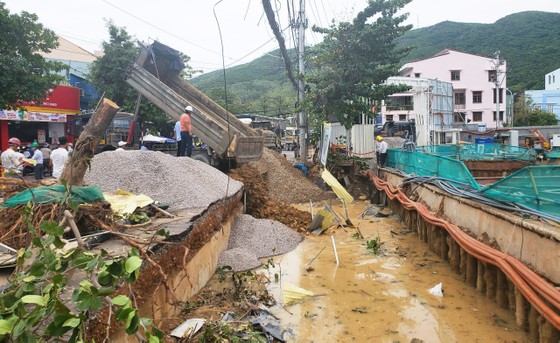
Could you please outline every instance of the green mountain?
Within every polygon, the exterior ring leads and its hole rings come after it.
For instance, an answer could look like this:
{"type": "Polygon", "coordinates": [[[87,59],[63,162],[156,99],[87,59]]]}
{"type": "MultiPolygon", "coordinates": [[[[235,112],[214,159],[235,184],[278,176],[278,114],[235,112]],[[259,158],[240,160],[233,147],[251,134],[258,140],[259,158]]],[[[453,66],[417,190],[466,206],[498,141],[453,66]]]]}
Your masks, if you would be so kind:
{"type": "MultiPolygon", "coordinates": [[[[508,88],[518,92],[528,89],[544,89],[544,75],[560,67],[560,13],[530,11],[509,15],[491,24],[458,23],[447,21],[428,27],[409,31],[398,40],[399,47],[412,47],[411,52],[402,60],[403,64],[410,61],[429,57],[446,48],[491,57],[499,50],[501,57],[507,61],[508,69],[508,88]]],[[[228,102],[232,113],[253,112],[273,116],[286,114],[293,110],[296,96],[287,78],[279,50],[275,50],[249,63],[226,69],[226,76],[228,84],[228,102]]],[[[215,71],[210,73],[201,75],[191,80],[194,85],[218,102],[223,103],[223,71],[215,71]]]]}
{"type": "Polygon", "coordinates": [[[399,39],[399,45],[414,47],[410,54],[402,62],[406,62],[431,56],[446,48],[492,57],[496,51],[500,51],[500,56],[507,61],[508,69],[508,88],[518,92],[527,89],[544,89],[544,75],[560,67],[560,13],[530,11],[513,14],[505,17],[492,24],[481,24],[459,23],[446,21],[429,27],[413,30],[407,33],[399,39]]]}

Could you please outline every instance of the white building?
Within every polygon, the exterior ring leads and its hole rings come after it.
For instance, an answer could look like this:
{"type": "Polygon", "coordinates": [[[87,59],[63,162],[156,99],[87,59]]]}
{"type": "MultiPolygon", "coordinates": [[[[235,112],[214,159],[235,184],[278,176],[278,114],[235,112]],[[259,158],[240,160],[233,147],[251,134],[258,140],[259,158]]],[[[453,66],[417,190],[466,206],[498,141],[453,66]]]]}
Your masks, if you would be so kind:
{"type": "Polygon", "coordinates": [[[431,57],[405,64],[400,71],[400,75],[410,77],[435,79],[453,83],[454,109],[453,123],[445,122],[445,125],[470,123],[484,125],[490,128],[503,127],[502,122],[511,121],[511,118],[505,118],[506,108],[506,64],[503,60],[466,53],[449,49],[446,49],[431,57]]]}
{"type": "Polygon", "coordinates": [[[453,89],[451,83],[439,80],[422,78],[400,77],[391,77],[387,79],[386,84],[391,85],[405,84],[412,88],[408,91],[391,95],[387,101],[383,103],[381,111],[383,122],[392,121],[403,121],[414,120],[416,124],[416,144],[422,146],[448,142],[450,137],[448,133],[452,132],[451,123],[453,119],[453,89]]]}
{"type": "Polygon", "coordinates": [[[545,75],[545,90],[560,90],[560,68],[559,68],[545,75]]]}

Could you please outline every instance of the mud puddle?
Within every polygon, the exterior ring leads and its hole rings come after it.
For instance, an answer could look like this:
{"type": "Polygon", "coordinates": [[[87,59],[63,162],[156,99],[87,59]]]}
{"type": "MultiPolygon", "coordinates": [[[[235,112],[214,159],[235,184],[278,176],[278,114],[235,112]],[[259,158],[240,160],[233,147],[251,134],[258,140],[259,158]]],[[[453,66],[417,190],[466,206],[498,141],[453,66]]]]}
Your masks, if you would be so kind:
{"type": "MultiPolygon", "coordinates": [[[[530,341],[524,332],[516,328],[514,315],[468,286],[452,271],[447,263],[431,252],[396,217],[378,218],[369,215],[362,219],[356,219],[370,206],[367,202],[357,201],[348,208],[350,220],[359,227],[365,239],[355,238],[356,228],[336,229],[332,234],[335,240],[340,262],[337,267],[329,233],[318,236],[310,235],[294,251],[282,256],[274,257],[275,269],[269,272],[281,275],[279,282],[273,282],[269,288],[281,305],[283,285],[292,284],[314,292],[315,296],[297,304],[274,307],[273,312],[292,333],[289,342],[409,342],[415,338],[428,342],[522,342],[530,341]],[[368,251],[364,245],[366,241],[379,237],[382,243],[381,252],[377,256],[368,251]],[[439,282],[443,282],[444,296],[438,299],[427,291],[439,282]],[[321,253],[309,266],[309,262],[325,247],[321,253]]],[[[344,209],[333,201],[334,210],[344,216],[344,209]]],[[[300,209],[309,211],[309,205],[301,205],[300,209]]]]}

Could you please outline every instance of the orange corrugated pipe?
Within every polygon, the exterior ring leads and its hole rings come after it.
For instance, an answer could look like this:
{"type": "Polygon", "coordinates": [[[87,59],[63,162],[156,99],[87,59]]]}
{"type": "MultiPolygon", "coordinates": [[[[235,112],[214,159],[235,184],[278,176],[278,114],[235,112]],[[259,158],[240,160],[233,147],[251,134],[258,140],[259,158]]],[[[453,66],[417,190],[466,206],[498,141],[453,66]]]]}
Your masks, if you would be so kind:
{"type": "Polygon", "coordinates": [[[549,283],[518,260],[511,256],[505,253],[492,248],[473,238],[468,235],[457,226],[437,217],[430,212],[427,207],[411,200],[399,189],[394,188],[392,185],[376,176],[372,170],[369,170],[368,175],[378,190],[383,190],[391,200],[397,199],[406,210],[415,210],[429,223],[445,229],[460,246],[464,250],[472,256],[482,261],[493,265],[499,268],[520,291],[531,305],[548,321],[557,329],[560,330],[560,315],[556,312],[560,310],[560,290],[556,289],[549,283]],[[541,297],[550,303],[550,307],[541,297]]]}

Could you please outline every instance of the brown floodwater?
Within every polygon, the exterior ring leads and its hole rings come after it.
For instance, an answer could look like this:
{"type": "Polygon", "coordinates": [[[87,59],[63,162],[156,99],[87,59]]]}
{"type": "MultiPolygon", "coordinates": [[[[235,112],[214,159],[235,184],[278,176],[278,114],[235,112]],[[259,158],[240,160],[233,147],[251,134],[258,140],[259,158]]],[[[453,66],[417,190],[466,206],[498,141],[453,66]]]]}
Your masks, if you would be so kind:
{"type": "MultiPolygon", "coordinates": [[[[345,229],[338,228],[333,233],[340,262],[337,266],[331,242],[331,232],[320,236],[310,235],[293,252],[273,258],[277,267],[269,273],[281,275],[279,282],[273,282],[269,287],[280,305],[273,309],[274,315],[281,319],[282,324],[294,333],[288,339],[292,342],[409,342],[415,338],[428,342],[525,342],[530,340],[524,332],[516,328],[514,315],[464,283],[457,274],[453,273],[447,263],[428,250],[426,245],[420,241],[415,233],[410,233],[397,217],[379,218],[368,216],[361,220],[355,219],[371,205],[364,201],[356,201],[348,207],[350,220],[361,229],[365,239],[355,238],[356,229],[349,227],[345,229]],[[316,295],[296,304],[282,306],[282,291],[285,284],[292,284],[312,292],[316,295]],[[374,255],[365,248],[364,243],[379,236],[382,243],[381,253],[374,255]],[[441,281],[445,294],[441,299],[430,294],[428,290],[441,281]],[[323,251],[309,266],[309,262],[325,247],[323,251]]],[[[333,201],[334,209],[338,214],[344,215],[344,209],[333,201]]],[[[301,209],[309,210],[309,205],[301,205],[301,209]]]]}

